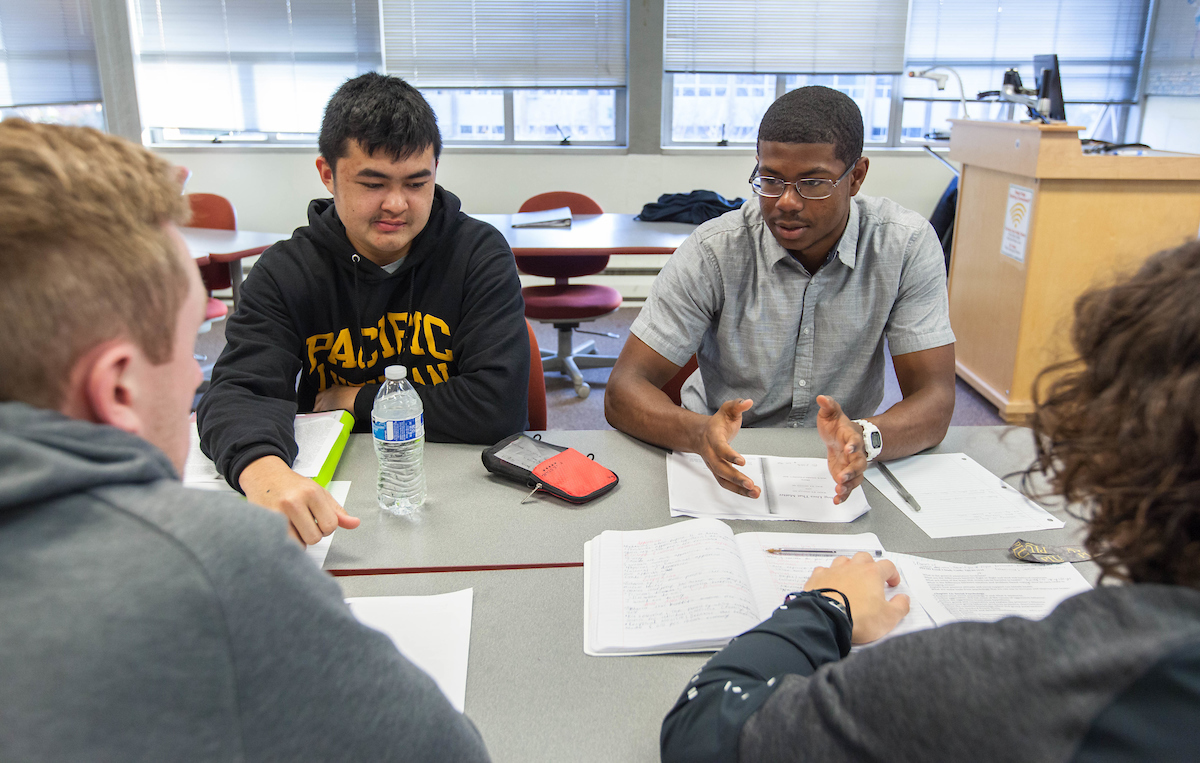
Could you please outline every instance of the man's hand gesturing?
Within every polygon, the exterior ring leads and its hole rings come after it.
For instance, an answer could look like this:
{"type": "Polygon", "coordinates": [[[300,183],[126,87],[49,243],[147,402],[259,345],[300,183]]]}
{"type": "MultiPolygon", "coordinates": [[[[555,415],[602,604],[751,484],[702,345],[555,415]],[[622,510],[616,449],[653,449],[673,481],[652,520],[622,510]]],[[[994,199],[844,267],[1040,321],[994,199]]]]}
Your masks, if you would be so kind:
{"type": "Polygon", "coordinates": [[[696,450],[722,487],[733,492],[753,498],[758,498],[761,492],[759,487],[734,467],[745,465],[745,459],[731,447],[730,442],[740,430],[742,422],[742,414],[753,405],[752,399],[727,400],[714,415],[710,417],[701,437],[701,441],[696,450]]]}
{"type": "Polygon", "coordinates": [[[867,464],[862,429],[845,415],[840,406],[833,398],[822,395],[816,398],[820,411],[817,422],[818,432],[827,449],[827,456],[830,473],[838,486],[833,503],[838,504],[848,499],[852,490],[861,484],[867,464]]]}

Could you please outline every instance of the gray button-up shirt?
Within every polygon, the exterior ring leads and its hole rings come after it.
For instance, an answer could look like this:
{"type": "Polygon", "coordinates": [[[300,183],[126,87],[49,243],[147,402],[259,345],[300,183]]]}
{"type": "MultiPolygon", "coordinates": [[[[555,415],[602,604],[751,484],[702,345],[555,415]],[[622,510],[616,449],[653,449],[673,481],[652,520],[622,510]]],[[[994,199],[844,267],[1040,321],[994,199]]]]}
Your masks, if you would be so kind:
{"type": "Polygon", "coordinates": [[[873,415],[882,400],[884,383],[884,338],[895,356],[954,343],[949,321],[944,256],[934,231],[925,219],[885,198],[854,196],[847,227],[829,260],[812,276],[775,240],[763,220],[757,198],[750,198],[743,207],[703,224],[681,245],[657,278],[630,331],[659,354],[680,367],[696,353],[700,370],[683,385],[682,402],[690,410],[711,415],[729,399],[751,398],[755,404],[742,418],[746,426],[815,426],[819,408],[814,399],[821,393],[834,397],[852,419],[873,415]]]}

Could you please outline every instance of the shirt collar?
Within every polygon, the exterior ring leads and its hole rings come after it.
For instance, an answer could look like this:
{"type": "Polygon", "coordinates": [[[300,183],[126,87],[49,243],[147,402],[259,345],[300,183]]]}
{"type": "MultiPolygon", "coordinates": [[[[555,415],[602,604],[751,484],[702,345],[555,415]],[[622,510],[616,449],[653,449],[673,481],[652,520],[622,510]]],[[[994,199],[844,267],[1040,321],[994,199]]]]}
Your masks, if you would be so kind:
{"type": "MultiPolygon", "coordinates": [[[[852,196],[849,217],[844,231],[830,256],[825,260],[827,265],[834,253],[848,268],[855,269],[857,262],[857,250],[860,222],[860,214],[857,199],[852,196]]],[[[748,219],[761,226],[761,239],[766,250],[769,254],[770,264],[775,265],[786,259],[792,260],[790,253],[778,243],[767,227],[761,213],[759,206],[753,197],[746,204],[744,212],[748,219]]]]}
{"type": "Polygon", "coordinates": [[[847,225],[836,247],[838,257],[848,268],[855,269],[857,261],[857,250],[860,222],[860,213],[856,198],[852,197],[847,225]]]}

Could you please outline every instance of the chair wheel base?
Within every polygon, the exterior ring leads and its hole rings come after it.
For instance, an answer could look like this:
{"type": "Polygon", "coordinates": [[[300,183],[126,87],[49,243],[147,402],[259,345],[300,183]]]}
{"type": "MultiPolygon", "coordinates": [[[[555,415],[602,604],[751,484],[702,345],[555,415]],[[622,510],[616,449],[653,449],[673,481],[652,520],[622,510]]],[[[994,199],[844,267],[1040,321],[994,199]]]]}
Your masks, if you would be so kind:
{"type": "Polygon", "coordinates": [[[587,399],[590,393],[590,385],[585,382],[575,386],[576,395],[581,399],[587,399]]]}

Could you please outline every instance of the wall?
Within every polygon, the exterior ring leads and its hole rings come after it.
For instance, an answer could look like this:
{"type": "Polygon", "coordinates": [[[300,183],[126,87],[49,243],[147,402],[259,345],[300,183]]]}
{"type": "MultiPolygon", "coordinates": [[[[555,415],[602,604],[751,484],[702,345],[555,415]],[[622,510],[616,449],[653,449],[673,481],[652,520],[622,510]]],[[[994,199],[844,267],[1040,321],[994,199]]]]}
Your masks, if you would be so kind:
{"type": "MultiPolygon", "coordinates": [[[[747,179],[754,163],[750,152],[699,154],[521,154],[489,153],[443,153],[437,181],[460,197],[467,212],[496,213],[515,212],[523,200],[541,191],[577,190],[595,198],[606,211],[635,213],[662,194],[709,188],[729,198],[749,194],[747,179]]],[[[238,210],[239,226],[249,230],[287,232],[306,223],[305,210],[309,199],[327,195],[314,166],[316,154],[314,150],[223,147],[202,149],[162,149],[157,152],[171,162],[192,170],[188,191],[218,193],[230,199],[238,210]]],[[[928,217],[952,176],[944,166],[920,150],[867,151],[871,163],[863,193],[886,196],[928,217]]]]}

